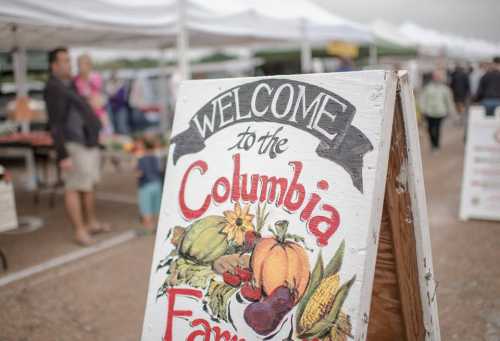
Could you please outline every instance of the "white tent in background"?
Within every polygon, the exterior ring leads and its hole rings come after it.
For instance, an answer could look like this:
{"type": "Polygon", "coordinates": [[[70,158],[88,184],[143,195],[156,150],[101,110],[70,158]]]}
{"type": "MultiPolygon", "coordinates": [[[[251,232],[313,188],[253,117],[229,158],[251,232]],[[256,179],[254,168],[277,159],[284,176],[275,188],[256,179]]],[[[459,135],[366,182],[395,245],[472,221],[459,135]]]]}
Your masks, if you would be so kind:
{"type": "Polygon", "coordinates": [[[335,15],[327,11],[308,0],[291,0],[284,2],[281,0],[221,0],[210,2],[199,0],[193,0],[200,6],[205,6],[209,9],[228,16],[235,15],[248,25],[252,25],[254,20],[258,19],[270,23],[270,26],[264,27],[264,31],[271,30],[266,34],[274,34],[280,32],[295,40],[303,39],[304,32],[308,35],[310,40],[314,42],[322,42],[334,39],[339,39],[354,42],[371,42],[372,36],[369,27],[335,15]]]}
{"type": "Polygon", "coordinates": [[[394,46],[403,48],[407,48],[416,47],[413,41],[407,36],[401,32],[398,27],[385,21],[379,19],[372,22],[370,26],[372,32],[374,37],[375,43],[370,46],[370,64],[376,64],[378,57],[377,45],[388,46],[394,46]]]}
{"type": "Polygon", "coordinates": [[[378,19],[372,22],[371,27],[373,33],[376,41],[384,44],[389,44],[401,47],[416,47],[416,45],[412,39],[408,36],[401,32],[398,26],[394,25],[383,20],[378,19]]]}
{"type": "Polygon", "coordinates": [[[176,3],[162,5],[130,7],[116,5],[103,1],[55,0],[42,2],[35,0],[20,0],[14,1],[0,0],[0,48],[7,49],[20,44],[27,48],[40,49],[46,49],[61,45],[104,46],[108,45],[119,46],[156,47],[162,35],[168,38],[173,37],[176,23],[176,3]]]}
{"type": "Polygon", "coordinates": [[[282,41],[301,43],[305,54],[310,54],[310,43],[337,39],[356,42],[370,42],[371,34],[367,28],[342,18],[335,16],[306,0],[290,0],[285,3],[277,0],[223,0],[209,3],[201,0],[166,0],[150,5],[126,5],[122,3],[99,0],[54,0],[43,2],[36,0],[0,0],[0,49],[27,48],[37,48],[46,49],[61,45],[76,46],[151,48],[177,48],[181,73],[189,77],[188,47],[206,47],[282,41]]]}
{"type": "Polygon", "coordinates": [[[419,48],[429,53],[433,52],[439,55],[443,55],[448,57],[464,59],[483,59],[490,58],[496,55],[500,54],[500,46],[481,40],[459,37],[454,35],[446,34],[430,29],[423,28],[413,23],[405,23],[400,28],[400,32],[410,38],[419,48]]]}
{"type": "Polygon", "coordinates": [[[369,27],[335,15],[325,10],[308,0],[292,0],[284,2],[280,0],[223,0],[208,2],[201,0],[196,0],[199,6],[208,6],[218,12],[237,17],[240,23],[244,23],[251,26],[263,22],[270,23],[269,27],[263,25],[265,34],[280,34],[288,36],[289,41],[299,42],[301,46],[301,56],[302,72],[311,71],[311,45],[335,40],[339,40],[356,43],[371,43],[374,39],[369,27]]]}

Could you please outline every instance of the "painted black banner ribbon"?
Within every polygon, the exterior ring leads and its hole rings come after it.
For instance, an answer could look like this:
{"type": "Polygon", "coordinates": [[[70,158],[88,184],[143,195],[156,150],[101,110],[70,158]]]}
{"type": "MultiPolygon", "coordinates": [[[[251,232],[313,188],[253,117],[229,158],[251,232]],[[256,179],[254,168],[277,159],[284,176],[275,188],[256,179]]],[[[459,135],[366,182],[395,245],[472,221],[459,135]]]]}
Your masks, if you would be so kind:
{"type": "Polygon", "coordinates": [[[204,149],[206,139],[221,130],[238,123],[257,122],[270,122],[289,125],[314,135],[320,142],[316,150],[317,155],[341,165],[350,175],[354,185],[359,191],[363,192],[363,181],[362,172],[364,155],[374,148],[367,137],[357,128],[351,125],[356,109],[350,102],[332,92],[313,84],[287,79],[264,79],[239,85],[223,92],[212,99],[206,104],[191,118],[188,129],[174,136],[171,141],[175,145],[173,153],[173,160],[174,164],[184,155],[196,153],[204,149]]]}

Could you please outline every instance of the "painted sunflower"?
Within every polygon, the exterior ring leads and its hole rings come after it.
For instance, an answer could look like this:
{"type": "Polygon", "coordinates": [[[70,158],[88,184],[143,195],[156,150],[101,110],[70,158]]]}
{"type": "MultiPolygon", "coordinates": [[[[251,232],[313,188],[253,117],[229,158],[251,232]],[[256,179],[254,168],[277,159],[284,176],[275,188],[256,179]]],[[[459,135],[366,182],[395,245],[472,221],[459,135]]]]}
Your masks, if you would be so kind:
{"type": "Polygon", "coordinates": [[[234,206],[234,210],[224,211],[224,215],[227,221],[227,223],[222,232],[227,233],[228,240],[232,240],[239,245],[243,245],[245,234],[245,232],[254,230],[254,226],[252,221],[255,215],[249,214],[250,205],[245,205],[243,210],[237,201],[234,206]]]}

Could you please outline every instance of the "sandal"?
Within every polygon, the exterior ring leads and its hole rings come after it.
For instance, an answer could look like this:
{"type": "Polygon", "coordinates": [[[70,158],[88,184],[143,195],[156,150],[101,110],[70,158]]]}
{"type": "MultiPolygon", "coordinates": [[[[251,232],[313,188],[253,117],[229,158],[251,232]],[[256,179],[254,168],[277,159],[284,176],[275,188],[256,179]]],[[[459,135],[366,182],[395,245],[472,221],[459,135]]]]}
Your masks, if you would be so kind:
{"type": "Polygon", "coordinates": [[[93,245],[95,242],[89,234],[85,232],[86,233],[79,233],[77,232],[74,239],[74,242],[80,246],[85,247],[93,245]]]}
{"type": "Polygon", "coordinates": [[[109,223],[105,223],[99,222],[95,224],[90,228],[89,229],[89,233],[92,235],[103,233],[107,233],[112,231],[111,225],[109,223]]]}

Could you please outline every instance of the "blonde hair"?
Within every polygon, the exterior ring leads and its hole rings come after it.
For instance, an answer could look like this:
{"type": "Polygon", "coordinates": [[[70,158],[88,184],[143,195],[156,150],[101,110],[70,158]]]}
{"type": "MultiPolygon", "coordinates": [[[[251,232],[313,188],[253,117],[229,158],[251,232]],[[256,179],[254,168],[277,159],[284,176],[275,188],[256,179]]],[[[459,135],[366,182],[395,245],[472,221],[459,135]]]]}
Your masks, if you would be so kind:
{"type": "Polygon", "coordinates": [[[83,63],[87,63],[87,70],[86,71],[90,72],[92,70],[93,66],[92,60],[89,54],[88,53],[84,53],[84,54],[79,55],[77,59],[78,71],[81,72],[82,70],[82,65],[83,63]]]}

